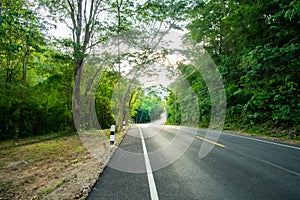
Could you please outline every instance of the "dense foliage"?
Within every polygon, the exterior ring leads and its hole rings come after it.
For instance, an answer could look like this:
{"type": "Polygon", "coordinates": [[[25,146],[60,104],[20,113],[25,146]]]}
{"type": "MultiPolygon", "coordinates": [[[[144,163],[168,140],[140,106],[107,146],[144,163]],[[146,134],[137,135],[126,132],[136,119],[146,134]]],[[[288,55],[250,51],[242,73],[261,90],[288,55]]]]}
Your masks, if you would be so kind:
{"type": "Polygon", "coordinates": [[[64,130],[69,125],[71,120],[70,105],[72,81],[68,67],[70,64],[70,59],[68,56],[45,47],[46,40],[42,32],[44,27],[29,3],[22,0],[16,2],[6,1],[2,1],[0,24],[1,28],[0,47],[0,72],[1,76],[0,91],[0,128],[0,138],[22,137],[30,135],[35,135],[64,130]]]}
{"type": "MultiPolygon", "coordinates": [[[[190,38],[203,45],[206,51],[211,55],[223,77],[227,95],[227,110],[226,127],[243,129],[272,134],[279,136],[283,135],[292,138],[299,136],[300,109],[300,89],[299,85],[300,69],[300,5],[299,1],[274,0],[268,1],[237,1],[233,0],[225,1],[211,0],[206,3],[202,2],[189,14],[192,19],[188,26],[190,38]]],[[[209,97],[206,93],[207,88],[201,76],[196,72],[187,78],[197,92],[202,92],[199,101],[201,114],[200,125],[207,127],[210,119],[210,106],[209,97]]],[[[191,70],[192,66],[181,67],[180,71],[187,76],[191,70]]],[[[173,98],[171,93],[169,101],[173,98]]]]}
{"type": "Polygon", "coordinates": [[[112,112],[112,95],[118,79],[118,76],[116,72],[107,71],[102,74],[100,79],[95,97],[96,106],[95,107],[97,115],[98,120],[100,124],[101,128],[105,129],[110,128],[112,124],[115,124],[115,119],[112,112]]]}
{"type": "MultiPolygon", "coordinates": [[[[0,102],[0,139],[15,138],[45,134],[55,132],[70,131],[73,125],[72,110],[72,97],[74,81],[73,58],[64,47],[68,47],[67,40],[56,40],[55,44],[48,36],[46,31],[48,23],[41,18],[38,13],[34,12],[34,5],[25,0],[19,0],[15,2],[7,1],[2,1],[1,5],[0,20],[0,102]]],[[[114,121],[109,104],[107,104],[110,93],[110,88],[114,86],[116,81],[115,79],[109,79],[113,74],[101,78],[99,84],[99,89],[95,98],[97,109],[98,116],[102,126],[106,127],[114,121]],[[103,90],[107,88],[108,92],[103,90]]]]}
{"type": "Polygon", "coordinates": [[[161,115],[164,111],[163,101],[156,93],[152,92],[146,92],[146,95],[144,90],[140,90],[137,96],[133,96],[132,101],[132,106],[131,117],[135,123],[145,123],[152,122],[156,120],[161,118],[161,115]]]}

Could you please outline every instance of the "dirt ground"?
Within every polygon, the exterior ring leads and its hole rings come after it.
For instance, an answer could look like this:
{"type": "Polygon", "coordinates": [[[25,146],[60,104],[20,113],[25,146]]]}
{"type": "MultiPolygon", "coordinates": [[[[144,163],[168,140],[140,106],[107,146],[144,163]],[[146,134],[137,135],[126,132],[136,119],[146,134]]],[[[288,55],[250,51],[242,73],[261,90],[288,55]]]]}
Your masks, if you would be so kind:
{"type": "MultiPolygon", "coordinates": [[[[50,138],[40,138],[28,139],[16,142],[10,141],[0,142],[0,199],[5,199],[10,200],[17,199],[28,200],[40,199],[55,200],[85,199],[94,184],[100,175],[116,148],[116,147],[110,147],[108,138],[109,130],[106,130],[105,136],[95,132],[91,132],[75,135],[62,136],[58,135],[50,138]]],[[[115,146],[119,144],[124,136],[125,132],[116,135],[116,139],[115,146]]]]}

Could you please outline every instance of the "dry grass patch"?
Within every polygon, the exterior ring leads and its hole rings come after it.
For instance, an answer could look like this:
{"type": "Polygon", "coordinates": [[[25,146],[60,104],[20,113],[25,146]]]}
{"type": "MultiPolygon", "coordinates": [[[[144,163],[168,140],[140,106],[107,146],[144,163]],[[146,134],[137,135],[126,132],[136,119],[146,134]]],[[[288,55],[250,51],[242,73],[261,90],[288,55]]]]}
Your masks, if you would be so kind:
{"type": "MultiPolygon", "coordinates": [[[[109,130],[105,130],[105,136],[99,137],[99,133],[94,132],[86,133],[88,138],[98,137],[98,142],[90,144],[96,148],[92,149],[83,144],[81,136],[75,135],[69,135],[65,136],[59,135],[44,136],[39,138],[25,139],[17,142],[9,141],[0,142],[0,199],[83,199],[88,193],[90,189],[107,163],[114,149],[109,148],[107,136],[109,135],[109,130]],[[97,159],[91,155],[96,152],[101,150],[101,156],[97,159]]],[[[117,134],[117,142],[120,142],[125,133],[117,134]]]]}

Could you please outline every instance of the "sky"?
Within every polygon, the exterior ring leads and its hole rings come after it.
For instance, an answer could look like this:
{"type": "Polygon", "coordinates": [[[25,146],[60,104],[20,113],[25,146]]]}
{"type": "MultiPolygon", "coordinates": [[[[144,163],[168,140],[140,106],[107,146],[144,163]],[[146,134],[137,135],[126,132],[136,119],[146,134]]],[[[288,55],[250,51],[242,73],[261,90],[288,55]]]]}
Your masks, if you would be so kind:
{"type": "MultiPolygon", "coordinates": [[[[167,88],[176,78],[174,75],[170,74],[170,70],[168,70],[169,66],[176,66],[177,62],[182,60],[184,58],[178,55],[172,54],[167,56],[167,60],[162,61],[164,62],[151,67],[156,68],[157,73],[156,75],[150,76],[146,74],[140,74],[138,79],[142,84],[146,89],[146,87],[162,85],[167,88]]],[[[182,38],[187,31],[185,30],[182,31],[178,30],[171,30],[168,34],[164,36],[163,41],[163,42],[168,44],[169,45],[163,47],[170,50],[179,49],[183,49],[182,38]]],[[[67,25],[62,22],[58,21],[56,24],[56,29],[51,29],[49,30],[49,34],[57,38],[71,38],[72,36],[71,31],[67,26],[67,25]]],[[[126,71],[126,67],[123,66],[122,68],[125,72],[129,70],[127,69],[126,71]]]]}

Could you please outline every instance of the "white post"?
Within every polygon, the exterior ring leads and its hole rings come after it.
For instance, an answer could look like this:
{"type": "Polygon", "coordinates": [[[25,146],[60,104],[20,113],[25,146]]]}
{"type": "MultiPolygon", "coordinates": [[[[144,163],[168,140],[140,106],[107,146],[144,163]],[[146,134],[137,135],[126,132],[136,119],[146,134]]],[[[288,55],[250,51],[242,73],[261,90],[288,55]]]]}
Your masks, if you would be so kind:
{"type": "Polygon", "coordinates": [[[125,131],[125,121],[123,121],[122,128],[123,131],[125,131]]]}
{"type": "Polygon", "coordinates": [[[114,146],[115,134],[114,136],[115,132],[115,125],[113,125],[111,126],[110,137],[110,146],[113,147],[114,146]]]}

